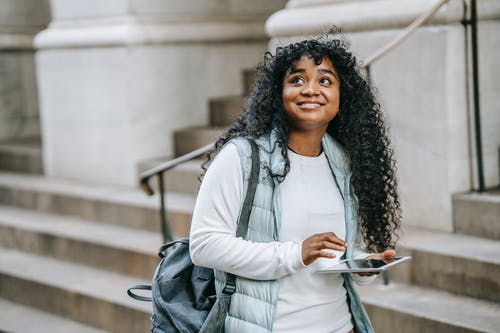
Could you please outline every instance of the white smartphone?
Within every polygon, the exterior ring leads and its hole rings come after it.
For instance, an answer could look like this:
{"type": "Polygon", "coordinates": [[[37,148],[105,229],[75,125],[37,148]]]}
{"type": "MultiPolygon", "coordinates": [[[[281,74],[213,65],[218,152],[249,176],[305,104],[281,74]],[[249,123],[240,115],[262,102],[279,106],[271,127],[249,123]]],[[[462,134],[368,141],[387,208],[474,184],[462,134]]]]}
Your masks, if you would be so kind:
{"type": "Polygon", "coordinates": [[[318,269],[318,273],[337,273],[350,272],[354,273],[361,272],[379,272],[384,271],[396,265],[410,260],[412,256],[405,256],[403,257],[393,257],[381,259],[349,259],[343,260],[336,264],[329,267],[325,267],[319,270],[318,269]]]}

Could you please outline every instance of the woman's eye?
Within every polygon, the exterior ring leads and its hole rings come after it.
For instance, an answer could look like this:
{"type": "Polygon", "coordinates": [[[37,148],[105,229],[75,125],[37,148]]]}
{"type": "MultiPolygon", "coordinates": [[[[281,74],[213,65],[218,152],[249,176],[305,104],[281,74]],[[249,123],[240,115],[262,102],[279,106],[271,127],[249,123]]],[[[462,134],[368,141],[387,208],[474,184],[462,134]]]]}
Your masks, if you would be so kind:
{"type": "Polygon", "coordinates": [[[295,77],[293,77],[288,81],[292,84],[297,84],[302,83],[305,81],[299,76],[295,77]]]}
{"type": "Polygon", "coordinates": [[[325,77],[324,77],[320,79],[320,83],[323,84],[332,84],[332,82],[329,78],[325,77]]]}

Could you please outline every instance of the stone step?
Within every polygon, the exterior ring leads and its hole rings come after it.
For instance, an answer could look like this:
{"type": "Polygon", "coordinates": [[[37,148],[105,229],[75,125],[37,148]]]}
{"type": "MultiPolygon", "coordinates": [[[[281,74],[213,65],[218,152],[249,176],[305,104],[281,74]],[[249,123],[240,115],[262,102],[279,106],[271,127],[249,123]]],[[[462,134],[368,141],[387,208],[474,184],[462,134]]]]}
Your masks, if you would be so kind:
{"type": "Polygon", "coordinates": [[[175,149],[175,156],[180,156],[186,154],[211,143],[216,141],[224,132],[224,128],[220,127],[192,127],[175,131],[174,135],[175,149]]]}
{"type": "Polygon", "coordinates": [[[162,243],[161,234],[152,232],[86,221],[77,218],[26,210],[7,206],[0,205],[0,247],[11,248],[39,255],[48,256],[62,260],[82,264],[123,274],[146,279],[151,279],[159,260],[156,252],[162,243]]]}
{"type": "Polygon", "coordinates": [[[500,240],[500,190],[478,193],[458,194],[453,196],[453,209],[455,230],[458,233],[493,239],[500,240]]]}
{"type": "Polygon", "coordinates": [[[228,97],[222,97],[210,100],[210,104],[209,108],[210,112],[210,125],[218,127],[225,127],[230,125],[242,114],[243,110],[244,98],[237,96],[232,96],[228,97]]]}
{"type": "Polygon", "coordinates": [[[0,298],[0,332],[19,333],[40,333],[43,327],[43,332],[58,333],[108,333],[110,332],[85,325],[69,319],[58,316],[29,307],[8,301],[0,298]]]}
{"type": "Polygon", "coordinates": [[[28,173],[39,174],[43,174],[43,165],[41,144],[39,139],[33,138],[27,138],[29,139],[18,140],[0,143],[0,170],[5,170],[28,173]]]}
{"type": "MultiPolygon", "coordinates": [[[[202,171],[201,166],[205,160],[204,158],[202,159],[195,159],[184,163],[166,172],[164,179],[164,189],[168,192],[173,192],[193,195],[197,194],[200,186],[200,182],[198,179],[202,171]]],[[[139,163],[138,168],[140,173],[162,164],[170,159],[165,157],[161,159],[152,159],[145,161],[139,163]]],[[[151,185],[156,192],[159,189],[157,177],[151,180],[151,185]]]]}
{"type": "Polygon", "coordinates": [[[4,299],[34,308],[112,332],[132,333],[149,331],[151,309],[151,303],[135,301],[127,296],[126,289],[130,286],[137,283],[148,283],[146,281],[71,263],[59,261],[54,259],[20,252],[14,250],[0,249],[0,297],[4,299]]]}
{"type": "Polygon", "coordinates": [[[401,282],[439,289],[463,295],[495,302],[500,302],[500,242],[487,239],[420,228],[407,228],[401,238],[399,254],[409,255],[413,257],[410,263],[397,266],[389,272],[390,278],[401,282]]]}
{"type": "Polygon", "coordinates": [[[388,286],[377,283],[366,286],[358,286],[357,288],[375,329],[376,333],[391,333],[395,332],[416,333],[451,332],[460,333],[486,332],[491,333],[499,332],[500,322],[500,305],[495,303],[423,287],[413,286],[391,282],[388,286]]]}
{"type": "MultiPolygon", "coordinates": [[[[149,197],[137,188],[121,187],[112,185],[92,184],[40,176],[5,172],[0,172],[0,203],[38,211],[79,217],[91,221],[97,221],[156,232],[160,232],[159,211],[159,200],[158,195],[149,197]]],[[[191,195],[170,192],[166,194],[167,215],[170,227],[175,237],[180,237],[188,234],[195,197],[191,195]]]]}

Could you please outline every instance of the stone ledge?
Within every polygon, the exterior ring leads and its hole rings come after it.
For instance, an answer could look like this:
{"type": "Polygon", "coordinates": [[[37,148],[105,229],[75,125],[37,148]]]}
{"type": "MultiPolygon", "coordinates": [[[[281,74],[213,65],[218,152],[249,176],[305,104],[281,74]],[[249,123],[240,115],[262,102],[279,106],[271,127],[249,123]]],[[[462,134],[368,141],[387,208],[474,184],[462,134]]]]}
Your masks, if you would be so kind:
{"type": "Polygon", "coordinates": [[[73,217],[63,216],[0,205],[0,247],[14,249],[38,255],[47,256],[63,261],[80,264],[146,280],[151,278],[159,260],[156,252],[162,243],[160,233],[134,229],[118,225],[114,225],[85,220],[73,217]]]}
{"type": "Polygon", "coordinates": [[[453,294],[429,288],[425,288],[391,282],[387,287],[377,283],[366,286],[357,286],[360,296],[369,314],[375,329],[378,333],[393,332],[418,333],[425,332],[459,332],[463,333],[496,332],[500,324],[500,309],[496,303],[453,294]]]}
{"type": "Polygon", "coordinates": [[[17,50],[29,50],[33,51],[34,49],[33,40],[36,34],[37,33],[25,33],[5,32],[0,32],[0,51],[10,50],[8,51],[17,50]]]}
{"type": "Polygon", "coordinates": [[[0,298],[0,331],[5,332],[14,332],[35,333],[40,332],[40,328],[43,327],[44,331],[54,333],[65,333],[69,332],[76,333],[109,333],[109,332],[85,325],[69,319],[58,316],[16,303],[10,302],[0,298]]]}
{"type": "MultiPolygon", "coordinates": [[[[282,10],[275,13],[266,21],[266,30],[269,36],[275,38],[311,35],[327,32],[329,28],[335,25],[342,28],[343,32],[353,32],[383,29],[398,29],[407,27],[410,23],[436,3],[436,0],[425,3],[420,0],[383,0],[363,1],[338,2],[333,4],[314,1],[302,4],[303,1],[295,1],[282,10]]],[[[462,1],[451,1],[441,8],[429,23],[434,25],[460,23],[464,15],[462,1]]],[[[500,15],[500,2],[490,0],[480,2],[478,10],[480,19],[498,19],[500,15]]]]}
{"type": "Polygon", "coordinates": [[[190,22],[168,22],[160,23],[125,21],[121,22],[112,20],[107,22],[103,21],[93,25],[89,23],[71,25],[67,24],[51,24],[49,28],[39,33],[36,37],[34,42],[37,49],[54,49],[73,48],[106,47],[154,44],[212,42],[224,42],[262,40],[267,39],[263,25],[264,20],[248,21],[190,22]]]}
{"type": "Polygon", "coordinates": [[[151,304],[136,301],[128,297],[126,293],[127,288],[138,283],[147,283],[147,280],[135,278],[79,265],[11,250],[0,249],[0,292],[5,299],[29,306],[90,325],[114,332],[130,333],[141,332],[146,332],[150,322],[151,304]]]}
{"type": "Polygon", "coordinates": [[[453,196],[453,205],[454,223],[456,232],[468,235],[500,240],[500,194],[487,193],[477,193],[457,194],[453,196]]]}
{"type": "MultiPolygon", "coordinates": [[[[50,213],[73,216],[92,221],[104,221],[110,224],[117,224],[123,226],[157,232],[159,231],[159,201],[158,196],[148,197],[138,189],[119,186],[108,186],[40,176],[5,172],[0,171],[0,200],[3,204],[50,213]]],[[[166,197],[169,224],[174,235],[178,237],[187,235],[191,219],[191,213],[194,207],[195,199],[193,195],[167,192],[166,197]]]]}
{"type": "Polygon", "coordinates": [[[97,17],[107,17],[125,15],[178,18],[185,19],[192,21],[197,18],[232,17],[239,17],[251,15],[263,15],[268,16],[273,12],[284,7],[286,0],[255,0],[251,1],[243,0],[190,0],[186,1],[172,0],[149,0],[145,1],[129,0],[114,0],[110,1],[96,0],[75,1],[59,0],[52,0],[51,4],[53,20],[57,21],[70,20],[76,20],[97,17]]]}

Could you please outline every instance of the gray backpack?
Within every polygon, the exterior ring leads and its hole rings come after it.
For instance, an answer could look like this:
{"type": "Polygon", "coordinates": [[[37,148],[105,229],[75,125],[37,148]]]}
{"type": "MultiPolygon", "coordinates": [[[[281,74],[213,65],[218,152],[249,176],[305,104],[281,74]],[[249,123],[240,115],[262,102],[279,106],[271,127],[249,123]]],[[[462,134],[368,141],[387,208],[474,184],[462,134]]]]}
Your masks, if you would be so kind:
{"type": "MultiPolygon", "coordinates": [[[[226,283],[220,296],[216,296],[214,273],[212,269],[194,265],[191,260],[189,252],[189,238],[183,238],[163,245],[159,250],[160,262],[155,271],[151,285],[136,285],[129,288],[127,292],[130,297],[142,301],[153,301],[153,313],[151,319],[151,332],[156,333],[213,333],[224,332],[224,325],[231,298],[236,288],[236,276],[226,272],[226,283]],[[152,298],[135,294],[132,290],[151,290],[152,298]],[[167,255],[167,250],[175,245],[179,245],[167,255]]],[[[259,170],[259,154],[257,145],[254,141],[249,139],[252,149],[252,167],[247,190],[237,228],[236,237],[246,238],[248,222],[257,185],[259,170]]]]}

